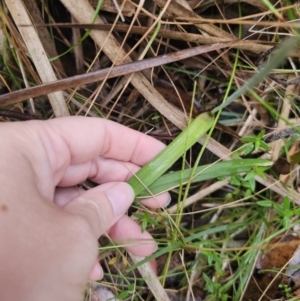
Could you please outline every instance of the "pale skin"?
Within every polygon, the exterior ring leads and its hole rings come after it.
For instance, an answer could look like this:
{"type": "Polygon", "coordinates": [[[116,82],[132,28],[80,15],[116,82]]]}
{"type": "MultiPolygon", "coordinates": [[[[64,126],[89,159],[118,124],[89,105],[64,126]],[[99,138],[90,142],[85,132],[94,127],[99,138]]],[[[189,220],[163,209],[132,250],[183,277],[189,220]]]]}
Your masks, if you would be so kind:
{"type": "MultiPolygon", "coordinates": [[[[104,234],[117,241],[128,242],[127,251],[139,256],[147,256],[156,250],[156,244],[148,232],[141,232],[141,227],[125,214],[134,199],[134,192],[126,182],[138,169],[151,159],[165,147],[162,143],[150,137],[112,122],[98,118],[67,117],[46,121],[34,121],[19,123],[1,123],[0,128],[1,145],[0,150],[0,176],[1,182],[0,207],[0,295],[2,300],[67,300],[82,300],[85,287],[89,280],[101,279],[103,272],[97,260],[98,252],[98,238],[104,234]],[[79,189],[76,185],[89,178],[100,185],[87,191],[79,189]]],[[[166,193],[143,202],[147,206],[155,209],[165,206],[170,196],[166,193]]]]}

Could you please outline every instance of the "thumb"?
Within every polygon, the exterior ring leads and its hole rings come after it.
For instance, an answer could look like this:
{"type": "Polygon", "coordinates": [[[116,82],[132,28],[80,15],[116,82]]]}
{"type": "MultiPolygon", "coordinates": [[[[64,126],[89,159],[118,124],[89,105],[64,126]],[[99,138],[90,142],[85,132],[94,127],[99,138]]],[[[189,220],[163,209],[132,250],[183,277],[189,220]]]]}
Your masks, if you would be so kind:
{"type": "Polygon", "coordinates": [[[65,210],[73,215],[79,216],[83,218],[90,228],[95,238],[99,238],[104,233],[123,216],[131,204],[134,198],[134,192],[132,188],[129,184],[122,182],[116,183],[107,183],[85,191],[65,206],[64,209],[65,210]]]}

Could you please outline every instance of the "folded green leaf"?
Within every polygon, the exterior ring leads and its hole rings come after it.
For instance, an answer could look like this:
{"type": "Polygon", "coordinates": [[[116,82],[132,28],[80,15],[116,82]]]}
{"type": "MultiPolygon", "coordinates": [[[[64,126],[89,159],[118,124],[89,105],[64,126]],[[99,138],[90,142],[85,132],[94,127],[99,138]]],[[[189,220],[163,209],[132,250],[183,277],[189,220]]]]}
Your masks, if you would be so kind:
{"type": "MultiPolygon", "coordinates": [[[[234,175],[238,173],[248,172],[252,170],[254,166],[260,167],[264,167],[268,168],[273,164],[271,161],[260,159],[237,159],[233,160],[200,166],[195,170],[194,176],[191,180],[192,183],[206,180],[220,177],[224,177],[234,175]]],[[[138,197],[140,198],[144,198],[164,192],[177,187],[181,184],[185,184],[189,181],[191,174],[192,170],[191,168],[183,171],[178,171],[167,174],[162,176],[146,189],[141,192],[138,197]]]]}
{"type": "Polygon", "coordinates": [[[133,187],[136,196],[139,196],[141,192],[145,190],[174,164],[183,154],[205,134],[212,126],[214,122],[214,118],[212,114],[208,113],[202,113],[194,119],[182,133],[177,137],[160,153],[153,159],[144,166],[133,176],[129,179],[128,183],[133,187]]]}

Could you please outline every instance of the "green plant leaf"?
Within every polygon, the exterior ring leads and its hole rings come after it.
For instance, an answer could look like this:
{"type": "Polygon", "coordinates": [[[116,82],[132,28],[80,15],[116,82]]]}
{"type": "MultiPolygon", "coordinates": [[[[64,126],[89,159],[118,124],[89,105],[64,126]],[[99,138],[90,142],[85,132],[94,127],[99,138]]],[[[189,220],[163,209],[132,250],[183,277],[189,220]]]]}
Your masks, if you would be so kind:
{"type": "Polygon", "coordinates": [[[136,196],[139,196],[141,192],[146,189],[164,173],[194,144],[211,128],[214,123],[214,118],[212,114],[208,113],[202,113],[194,119],[182,133],[171,142],[165,149],[149,162],[144,166],[134,175],[129,179],[128,183],[133,187],[136,196]]]}
{"type": "MultiPolygon", "coordinates": [[[[196,168],[195,175],[191,180],[192,183],[206,180],[221,177],[235,175],[239,173],[248,172],[252,170],[255,166],[268,168],[272,165],[271,161],[260,159],[237,159],[234,160],[205,165],[196,168]]],[[[192,169],[185,169],[187,170],[172,172],[162,176],[146,189],[142,190],[139,196],[144,198],[161,193],[177,187],[181,184],[180,183],[184,184],[189,181],[192,169]]]]}

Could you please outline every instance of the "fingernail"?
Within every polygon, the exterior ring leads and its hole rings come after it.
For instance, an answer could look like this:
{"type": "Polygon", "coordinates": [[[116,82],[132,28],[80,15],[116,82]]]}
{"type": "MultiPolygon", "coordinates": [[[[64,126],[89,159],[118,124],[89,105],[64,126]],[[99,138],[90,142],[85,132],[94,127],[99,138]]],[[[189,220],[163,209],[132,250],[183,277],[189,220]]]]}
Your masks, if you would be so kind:
{"type": "Polygon", "coordinates": [[[172,198],[170,194],[169,196],[169,200],[168,201],[164,206],[164,208],[166,208],[170,205],[172,198]]]}
{"type": "Polygon", "coordinates": [[[90,280],[93,281],[101,280],[103,277],[103,270],[99,262],[96,262],[96,263],[93,268],[90,275],[90,280]]]}
{"type": "Polygon", "coordinates": [[[134,192],[132,188],[129,184],[125,183],[117,183],[112,186],[106,191],[106,194],[111,204],[115,216],[118,216],[126,212],[126,211],[134,200],[134,192]]]}
{"type": "Polygon", "coordinates": [[[155,253],[158,249],[158,245],[155,241],[155,248],[152,253],[155,253]]]}

